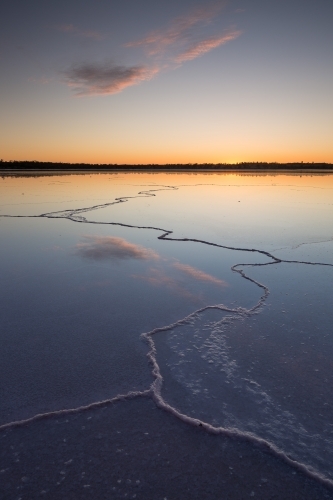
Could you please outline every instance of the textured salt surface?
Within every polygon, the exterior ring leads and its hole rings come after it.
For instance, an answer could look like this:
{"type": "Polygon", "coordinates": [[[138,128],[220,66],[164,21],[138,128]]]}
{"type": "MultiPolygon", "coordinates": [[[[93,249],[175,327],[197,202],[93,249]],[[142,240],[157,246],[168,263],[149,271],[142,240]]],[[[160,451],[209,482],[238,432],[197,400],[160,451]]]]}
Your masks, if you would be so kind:
{"type": "MultiPolygon", "coordinates": [[[[332,283],[332,264],[328,261],[310,260],[302,253],[298,259],[293,257],[293,252],[281,249],[275,253],[262,248],[234,246],[204,239],[205,231],[199,228],[199,237],[192,237],[179,235],[158,225],[142,225],[93,219],[93,213],[97,214],[105,208],[115,206],[120,207],[131,199],[126,197],[108,203],[32,216],[36,222],[60,223],[58,229],[73,225],[85,230],[89,227],[90,241],[107,243],[109,249],[116,244],[128,253],[135,249],[141,251],[136,258],[145,261],[141,243],[147,240],[150,254],[149,269],[141,269],[141,274],[130,275],[136,279],[143,276],[152,283],[165,279],[161,269],[150,266],[156,247],[152,243],[151,237],[143,235],[154,232],[162,246],[169,246],[169,250],[162,260],[167,261],[169,281],[164,281],[165,288],[171,288],[167,303],[172,313],[165,316],[170,321],[163,321],[163,311],[157,300],[157,315],[153,314],[148,321],[139,319],[145,317],[143,304],[136,304],[140,290],[134,295],[129,310],[134,316],[120,334],[118,345],[127,348],[123,340],[130,325],[136,324],[134,335],[128,337],[128,348],[142,331],[149,332],[143,335],[150,348],[148,356],[153,368],[154,383],[150,386],[148,370],[141,361],[144,357],[142,344],[136,348],[136,362],[117,351],[112,359],[111,352],[105,351],[105,359],[109,358],[114,364],[113,369],[96,375],[94,371],[98,365],[108,339],[100,337],[100,319],[97,323],[98,336],[95,343],[102,347],[86,359],[87,367],[86,386],[83,379],[83,392],[73,396],[73,391],[69,391],[68,400],[78,407],[70,412],[82,419],[85,412],[82,406],[89,403],[83,394],[88,391],[96,401],[107,389],[111,373],[115,374],[114,382],[110,386],[112,398],[122,389],[139,391],[130,394],[130,398],[144,395],[153,399],[156,405],[177,418],[179,427],[181,421],[188,425],[189,432],[196,433],[199,427],[201,433],[217,440],[233,438],[233,453],[228,449],[228,463],[234,463],[232,455],[238,447],[246,446],[255,453],[253,447],[260,449],[270,459],[260,460],[260,471],[265,460],[277,467],[275,481],[278,476],[278,466],[295,472],[300,484],[292,477],[292,493],[285,491],[282,496],[292,498],[329,498],[333,494],[328,490],[319,490],[325,486],[332,489],[331,466],[333,449],[330,426],[332,413],[329,403],[329,392],[323,389],[320,394],[311,388],[314,384],[329,383],[332,371],[329,361],[331,345],[330,319],[328,315],[329,305],[327,301],[332,283]],[[220,276],[212,276],[210,265],[195,275],[206,295],[200,297],[195,285],[183,279],[170,281],[170,271],[176,263],[179,270],[193,278],[200,253],[216,262],[209,250],[224,255],[220,276]],[[314,298],[316,316],[320,315],[320,321],[311,325],[311,331],[306,330],[314,316],[302,317],[299,324],[295,324],[301,311],[310,312],[312,305],[299,297],[300,290],[304,293],[305,282],[311,292],[314,282],[319,291],[314,298]],[[311,346],[317,347],[306,360],[312,374],[296,376],[294,371],[286,370],[289,361],[290,367],[306,365],[300,354],[305,339],[310,340],[304,350],[311,346]],[[286,306],[279,295],[286,294],[286,287],[298,282],[298,290],[293,292],[293,303],[288,300],[286,306]],[[107,235],[111,227],[114,239],[114,230],[118,230],[117,240],[101,240],[101,230],[107,235]],[[231,253],[235,258],[231,266],[232,278],[225,276],[225,268],[231,253]],[[134,243],[128,243],[128,235],[134,231],[142,234],[134,243]],[[181,265],[180,260],[187,252],[191,252],[193,261],[181,265]],[[215,278],[215,287],[220,283],[221,289],[214,291],[204,286],[204,279],[213,286],[215,278]],[[310,389],[311,397],[301,395],[299,389],[304,385],[310,389]],[[233,278],[243,283],[241,289],[234,291],[233,278]],[[222,285],[225,279],[230,289],[229,297],[222,285]],[[172,264],[169,258],[175,248],[176,262],[172,264]],[[313,341],[313,329],[315,325],[320,332],[313,341]],[[157,323],[169,325],[159,328],[148,327],[157,323]],[[313,491],[309,485],[313,479],[318,484],[313,491]],[[182,291],[184,302],[176,306],[182,291]],[[116,377],[120,371],[124,379],[124,384],[116,377]],[[270,337],[273,343],[266,342],[265,349],[261,344],[270,337]],[[213,301],[216,293],[224,301],[213,301]],[[319,364],[323,372],[318,377],[319,369],[319,364]],[[316,270],[313,276],[308,269],[316,270]],[[98,386],[101,390],[100,396],[96,390],[98,386]],[[281,323],[281,316],[288,319],[281,323]],[[95,379],[95,384],[89,385],[90,381],[95,379]],[[286,256],[283,262],[282,255],[283,251],[286,256]],[[273,293],[278,300],[272,300],[273,293]],[[118,231],[128,231],[121,235],[118,231]],[[181,246],[188,248],[184,252],[181,246]],[[105,384],[100,385],[104,377],[105,384]],[[288,342],[292,338],[293,345],[288,342]]],[[[16,432],[22,432],[27,424],[31,430],[49,416],[47,422],[48,430],[54,417],[45,407],[41,415],[25,422],[10,422],[6,416],[14,415],[23,398],[19,392],[16,397],[8,386],[8,408],[4,411],[5,421],[0,430],[13,440],[16,432]]],[[[83,302],[79,297],[77,314],[84,317],[84,321],[75,326],[75,323],[65,325],[68,332],[79,331],[82,340],[86,310],[92,309],[91,317],[105,313],[105,323],[110,329],[110,320],[118,311],[123,319],[120,303],[109,310],[104,304],[97,306],[104,293],[100,293],[92,303],[92,294],[82,309],[83,302]]],[[[262,495],[261,490],[251,488],[252,465],[247,461],[243,491],[235,491],[235,482],[228,477],[225,497],[240,498],[255,495],[264,498],[274,498],[276,485],[262,495]]],[[[55,379],[53,393],[46,389],[52,411],[66,406],[63,381],[55,379]],[[55,398],[57,384],[60,399],[55,398]]],[[[74,336],[71,340],[73,346],[64,346],[58,358],[63,363],[64,353],[68,350],[75,354],[75,346],[80,345],[80,340],[74,336]]],[[[16,412],[21,418],[26,418],[31,408],[40,409],[40,402],[33,401],[31,406],[27,403],[24,410],[16,412]]],[[[142,190],[138,195],[142,200],[161,193],[160,188],[142,190]]],[[[214,497],[222,487],[219,483],[197,498],[214,497]]],[[[60,302],[53,319],[58,323],[59,312],[64,311],[67,322],[70,313],[63,310],[63,302],[60,302]]],[[[31,396],[31,385],[35,385],[38,375],[34,371],[27,385],[27,394],[31,396]]],[[[179,484],[167,494],[174,498],[180,498],[176,493],[187,488],[179,484]]],[[[113,280],[113,287],[121,291],[123,272],[118,272],[119,286],[113,280]]],[[[134,495],[138,493],[120,489],[113,494],[120,497],[126,493],[134,495]]],[[[22,489],[30,488],[30,476],[24,476],[22,489]]],[[[192,495],[201,488],[192,483],[187,487],[192,495]]],[[[166,185],[164,195],[179,192],[173,187],[166,185]]],[[[6,214],[1,221],[11,220],[9,226],[18,215],[6,214]]],[[[149,295],[147,289],[144,295],[151,308],[154,293],[149,295]]],[[[16,377],[7,365],[4,370],[11,380],[16,377]]],[[[36,387],[35,398],[43,396],[43,387],[36,387]]],[[[64,368],[72,364],[75,371],[75,356],[64,364],[64,368]]],[[[91,344],[87,343],[81,353],[84,361],[84,353],[91,350],[91,344]]],[[[68,301],[72,305],[73,296],[78,289],[69,291],[68,301]]],[[[23,214],[21,221],[22,227],[31,219],[23,214]]],[[[153,491],[159,491],[158,480],[153,480],[153,491]]],[[[100,494],[109,494],[108,486],[99,489],[100,494]]],[[[106,268],[102,257],[98,264],[97,269],[106,268]]],[[[87,248],[87,240],[81,239],[81,249],[87,248]]],[[[141,494],[141,498],[150,498],[148,490],[141,494]]],[[[40,265],[39,261],[30,270],[32,274],[40,265]]],[[[57,415],[62,419],[68,413],[60,411],[57,415]]],[[[54,289],[54,300],[60,291],[60,287],[54,289]]],[[[193,458],[193,467],[198,467],[198,458],[193,458]]],[[[49,337],[45,344],[55,348],[49,337]]],[[[13,484],[10,479],[7,491],[12,490],[13,484]]],[[[112,280],[116,279],[117,273],[113,268],[112,280]]],[[[18,275],[18,285],[22,284],[22,275],[18,275]]],[[[112,327],[112,332],[118,331],[116,322],[112,327]]],[[[31,366],[35,366],[36,359],[31,357],[31,366]]],[[[164,486],[161,496],[165,495],[168,486],[164,486]]],[[[112,337],[112,346],[117,346],[117,341],[112,337]]],[[[139,273],[137,265],[131,272],[139,273]]],[[[92,324],[88,324],[87,332],[93,328],[92,324]]],[[[26,268],[22,265],[22,272],[27,274],[26,268]]],[[[63,267],[56,262],[55,269],[63,267]]],[[[216,471],[210,476],[216,480],[216,471]]],[[[138,465],[133,462],[131,471],[138,465]]],[[[34,306],[32,302],[25,313],[34,306]]],[[[126,403],[116,403],[119,408],[126,403]]],[[[187,471],[192,470],[187,461],[187,471]]],[[[62,492],[65,483],[60,482],[62,492]]],[[[92,485],[85,484],[87,491],[92,485]]],[[[43,324],[49,328],[44,317],[43,324]]],[[[10,289],[10,275],[7,280],[10,289]]],[[[9,324],[8,333],[13,328],[9,324]]],[[[20,330],[25,331],[23,323],[20,330]]],[[[18,341],[22,342],[23,333],[18,341]]],[[[82,362],[81,373],[85,366],[82,362]]],[[[146,263],[140,261],[141,267],[146,263]]],[[[94,264],[93,273],[97,270],[94,264]]],[[[132,281],[127,285],[132,287],[132,281]]]]}
{"type": "Polygon", "coordinates": [[[84,499],[93,498],[134,498],[142,500],[159,499],[217,498],[236,499],[250,498],[269,499],[319,500],[332,498],[331,492],[313,480],[250,444],[222,436],[216,436],[206,433],[202,428],[189,426],[157,408],[149,398],[136,398],[135,400],[118,402],[104,408],[89,410],[72,415],[47,419],[0,433],[0,450],[1,498],[7,499],[20,498],[84,499]]]}

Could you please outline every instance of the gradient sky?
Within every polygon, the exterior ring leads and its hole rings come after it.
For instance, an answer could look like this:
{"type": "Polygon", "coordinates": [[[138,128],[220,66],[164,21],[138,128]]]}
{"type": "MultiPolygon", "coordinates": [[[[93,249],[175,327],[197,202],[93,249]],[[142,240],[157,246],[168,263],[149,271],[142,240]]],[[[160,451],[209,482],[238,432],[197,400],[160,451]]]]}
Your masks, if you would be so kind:
{"type": "Polygon", "coordinates": [[[0,9],[0,110],[0,159],[104,163],[182,163],[260,161],[276,161],[333,162],[333,0],[235,0],[211,2],[146,0],[28,0],[3,0],[0,9]]]}

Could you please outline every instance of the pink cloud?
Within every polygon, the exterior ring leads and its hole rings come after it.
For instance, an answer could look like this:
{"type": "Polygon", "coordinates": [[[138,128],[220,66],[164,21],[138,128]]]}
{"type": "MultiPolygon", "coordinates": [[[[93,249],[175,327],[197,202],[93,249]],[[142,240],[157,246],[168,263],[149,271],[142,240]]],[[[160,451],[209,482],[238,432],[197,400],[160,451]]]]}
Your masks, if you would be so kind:
{"type": "Polygon", "coordinates": [[[197,280],[212,283],[221,286],[228,286],[228,283],[213,276],[193,267],[189,265],[178,263],[174,263],[173,266],[174,267],[178,270],[188,275],[197,280]]]}
{"type": "Polygon", "coordinates": [[[84,236],[84,241],[75,245],[75,253],[84,258],[95,260],[124,260],[128,259],[151,260],[151,259],[156,260],[159,258],[158,254],[152,250],[129,242],[122,238],[107,236],[106,237],[100,236],[84,236]]]}
{"type": "Polygon", "coordinates": [[[240,31],[233,31],[226,34],[222,36],[209,38],[196,43],[187,49],[187,50],[175,57],[175,62],[181,64],[187,61],[192,60],[203,55],[211,50],[239,37],[241,33],[240,31]]]}
{"type": "MultiPolygon", "coordinates": [[[[121,65],[93,63],[86,63],[73,66],[65,71],[65,81],[73,90],[77,96],[102,95],[109,95],[121,92],[128,87],[147,81],[163,70],[173,70],[177,66],[201,56],[213,49],[218,47],[240,36],[240,31],[232,30],[219,35],[204,37],[204,30],[219,14],[225,2],[220,2],[196,9],[186,15],[174,19],[167,28],[153,31],[146,36],[139,40],[128,43],[125,47],[143,47],[151,63],[127,67],[121,65]]],[[[93,38],[99,37],[99,33],[87,32],[80,30],[71,24],[58,27],[61,31],[93,38]]]]}
{"type": "Polygon", "coordinates": [[[151,79],[160,70],[157,68],[150,68],[146,66],[134,66],[130,67],[118,66],[110,64],[82,64],[68,69],[65,73],[66,84],[73,89],[77,96],[98,95],[108,95],[118,93],[126,88],[151,79]]]}
{"type": "Polygon", "coordinates": [[[205,7],[198,8],[186,15],[174,19],[168,28],[164,30],[155,30],[145,37],[136,41],[127,43],[125,47],[138,47],[142,46],[146,48],[149,55],[156,55],[162,53],[170,46],[181,43],[189,39],[192,35],[193,28],[199,25],[204,25],[210,23],[214,17],[215,18],[222,8],[223,4],[219,3],[219,4],[210,5],[205,7]]]}

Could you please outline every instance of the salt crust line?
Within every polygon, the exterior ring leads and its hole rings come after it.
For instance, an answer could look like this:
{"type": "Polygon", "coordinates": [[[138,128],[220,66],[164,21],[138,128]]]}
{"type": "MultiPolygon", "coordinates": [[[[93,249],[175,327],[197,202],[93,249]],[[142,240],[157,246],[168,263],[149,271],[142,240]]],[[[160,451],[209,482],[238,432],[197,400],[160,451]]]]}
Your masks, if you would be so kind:
{"type": "Polygon", "coordinates": [[[23,420],[15,421],[0,425],[0,431],[2,431],[18,427],[21,427],[37,421],[46,419],[54,417],[70,415],[97,408],[105,407],[110,405],[119,401],[123,401],[133,399],[139,397],[144,397],[151,396],[151,389],[143,391],[131,391],[126,394],[122,395],[118,395],[111,399],[96,402],[86,405],[75,408],[65,409],[48,412],[34,415],[34,416],[23,420]]]}
{"type": "Polygon", "coordinates": [[[87,221],[85,217],[76,215],[127,201],[133,198],[157,196],[153,192],[165,190],[178,190],[176,186],[165,186],[159,189],[140,191],[137,196],[116,198],[114,202],[80,209],[66,210],[31,216],[24,216],[0,215],[0,217],[25,218],[65,218],[74,222],[93,224],[103,224],[142,229],[150,229],[162,232],[158,239],[171,241],[199,243],[211,246],[237,251],[254,252],[266,255],[273,262],[249,264],[236,264],[232,266],[231,270],[238,273],[241,277],[250,281],[265,291],[255,306],[249,309],[239,307],[234,309],[226,307],[222,304],[218,305],[207,306],[197,310],[184,318],[170,325],[158,328],[141,335],[146,341],[150,348],[147,356],[153,367],[152,374],[155,379],[150,388],[144,391],[131,391],[124,395],[118,395],[111,399],[95,402],[88,405],[70,409],[58,410],[37,415],[24,420],[10,422],[0,426],[1,431],[23,426],[43,419],[74,414],[96,408],[104,407],[113,403],[141,397],[151,397],[157,406],[190,425],[200,427],[210,434],[219,435],[242,440],[256,446],[263,451],[282,460],[287,464],[328,488],[333,489],[333,481],[311,467],[293,459],[272,443],[249,432],[245,432],[234,428],[215,427],[210,424],[182,413],[164,401],[161,392],[163,384],[163,378],[156,358],[157,352],[152,336],[161,332],[169,331],[178,326],[189,323],[202,312],[213,309],[241,315],[243,317],[258,313],[270,293],[268,287],[251,278],[239,267],[250,266],[263,266],[284,263],[292,263],[333,267],[333,264],[281,259],[264,250],[232,247],[192,238],[171,238],[172,231],[150,226],[138,226],[120,223],[108,222],[87,221]]]}

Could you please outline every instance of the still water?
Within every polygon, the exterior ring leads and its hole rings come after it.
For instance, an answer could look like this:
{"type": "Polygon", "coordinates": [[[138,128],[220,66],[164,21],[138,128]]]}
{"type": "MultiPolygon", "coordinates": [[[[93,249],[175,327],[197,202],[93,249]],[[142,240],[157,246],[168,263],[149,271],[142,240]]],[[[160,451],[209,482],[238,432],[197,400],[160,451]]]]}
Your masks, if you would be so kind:
{"type": "Polygon", "coordinates": [[[1,498],[230,498],[333,498],[333,228],[333,174],[123,173],[98,174],[6,175],[0,179],[0,298],[1,320],[0,382],[1,498]]]}

